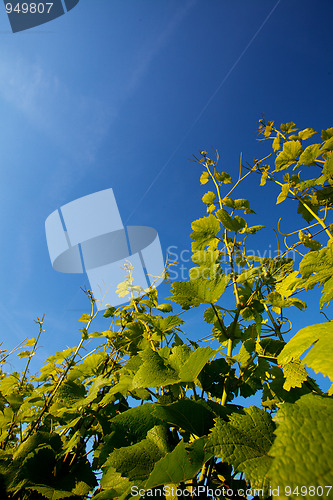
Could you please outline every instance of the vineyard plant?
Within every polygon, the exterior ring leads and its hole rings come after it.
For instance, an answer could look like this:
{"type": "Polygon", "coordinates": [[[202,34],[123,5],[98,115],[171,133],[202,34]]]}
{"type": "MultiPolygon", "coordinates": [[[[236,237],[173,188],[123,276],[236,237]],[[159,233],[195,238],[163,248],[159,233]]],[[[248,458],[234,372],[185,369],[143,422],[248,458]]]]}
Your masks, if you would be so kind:
{"type": "MultiPolygon", "coordinates": [[[[307,367],[333,380],[333,324],[327,307],[333,297],[333,227],[330,210],[333,206],[333,127],[317,133],[313,128],[298,129],[292,121],[278,126],[261,118],[257,138],[272,145],[271,155],[250,164],[240,161],[235,179],[221,168],[217,152],[202,151],[194,158],[193,175],[199,174],[203,192],[202,217],[192,222],[191,242],[193,266],[186,281],[170,281],[170,296],[160,304],[157,289],[142,290],[133,283],[132,268],[128,262],[126,280],[118,286],[118,294],[128,298],[127,304],[117,308],[110,305],[104,313],[105,330],[94,332],[94,321],[99,311],[91,291],[86,290],[90,310],[80,318],[79,344],[48,358],[37,374],[31,373],[30,366],[47,324],[43,317],[37,319],[36,335],[9,353],[2,344],[0,379],[0,498],[6,500],[75,499],[184,498],[333,499],[333,389],[326,393],[307,371],[307,367]],[[250,251],[264,226],[251,224],[253,199],[258,199],[268,185],[277,189],[272,204],[289,203],[299,227],[291,227],[287,216],[283,220],[284,235],[280,226],[273,228],[280,246],[277,256],[257,257],[250,251]],[[186,325],[187,310],[202,308],[202,330],[211,335],[203,341],[193,337],[186,325]],[[296,331],[287,315],[294,307],[307,317],[307,326],[296,331]],[[248,190],[250,199],[237,198],[237,191],[250,180],[257,183],[257,191],[248,190]],[[11,355],[26,359],[23,372],[9,372],[11,355]],[[312,324],[311,314],[312,308],[322,309],[322,323],[312,324]],[[252,396],[256,396],[257,405],[240,405],[252,396]]],[[[171,271],[167,264],[165,280],[171,271]]]]}

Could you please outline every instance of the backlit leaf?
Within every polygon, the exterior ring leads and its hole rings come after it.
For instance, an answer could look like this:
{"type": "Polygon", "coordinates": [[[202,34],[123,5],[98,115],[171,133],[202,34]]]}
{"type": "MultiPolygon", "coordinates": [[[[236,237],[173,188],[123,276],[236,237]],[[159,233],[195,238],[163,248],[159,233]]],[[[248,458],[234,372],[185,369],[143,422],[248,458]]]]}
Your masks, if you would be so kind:
{"type": "Polygon", "coordinates": [[[278,363],[284,365],[290,361],[298,359],[305,351],[311,347],[310,351],[306,355],[303,359],[303,363],[312,368],[317,373],[319,372],[326,376],[329,376],[333,383],[333,366],[331,361],[333,357],[333,323],[328,322],[313,325],[302,328],[286,345],[281,352],[278,358],[278,363]]]}
{"type": "MultiPolygon", "coordinates": [[[[301,497],[308,500],[315,498],[310,491],[310,486],[317,492],[317,486],[333,485],[333,473],[331,455],[333,443],[332,433],[333,423],[333,399],[312,394],[308,394],[297,400],[294,404],[286,403],[282,405],[275,418],[277,425],[275,433],[276,438],[269,454],[273,459],[272,465],[268,473],[272,483],[272,488],[280,487],[280,494],[279,498],[284,499],[285,485],[290,486],[290,491],[301,491],[302,485],[304,493],[301,497]]],[[[292,495],[287,498],[297,498],[298,496],[292,495]]]]}
{"type": "Polygon", "coordinates": [[[231,414],[229,423],[217,418],[215,426],[209,436],[206,450],[233,466],[235,472],[244,472],[246,480],[250,483],[252,488],[262,488],[267,492],[269,483],[266,477],[272,463],[272,458],[268,456],[269,452],[274,440],[274,433],[275,426],[269,414],[258,408],[254,406],[244,409],[244,414],[231,414]]]}
{"type": "Polygon", "coordinates": [[[278,155],[275,161],[275,166],[277,171],[281,170],[286,168],[297,161],[297,157],[301,154],[302,150],[302,146],[299,140],[295,141],[288,141],[283,144],[283,149],[278,155]]]}

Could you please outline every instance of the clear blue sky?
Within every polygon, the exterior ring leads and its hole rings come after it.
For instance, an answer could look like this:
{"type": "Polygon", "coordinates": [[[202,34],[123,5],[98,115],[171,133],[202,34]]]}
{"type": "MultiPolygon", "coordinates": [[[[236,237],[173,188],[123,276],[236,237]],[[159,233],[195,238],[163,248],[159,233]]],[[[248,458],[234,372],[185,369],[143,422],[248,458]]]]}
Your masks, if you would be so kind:
{"type": "MultiPolygon", "coordinates": [[[[214,147],[220,151],[222,168],[237,176],[240,151],[248,162],[264,153],[262,144],[256,142],[256,124],[262,113],[279,123],[293,120],[300,127],[327,128],[332,126],[333,49],[333,4],[331,0],[260,0],[230,2],[226,0],[82,0],[71,12],[43,26],[12,34],[4,7],[0,6],[0,117],[1,137],[0,152],[1,180],[0,186],[1,268],[1,310],[3,347],[13,347],[26,336],[33,337],[38,331],[32,319],[45,314],[45,331],[36,363],[56,350],[77,344],[79,337],[77,318],[89,308],[80,287],[89,285],[84,275],[59,274],[52,269],[45,240],[44,223],[48,215],[62,205],[87,194],[113,187],[124,224],[151,226],[158,230],[164,254],[171,245],[179,252],[190,248],[191,221],[206,214],[201,199],[205,189],[199,184],[200,168],[187,160],[200,149],[214,147]]],[[[239,197],[249,198],[256,213],[252,222],[272,227],[288,208],[282,204],[269,211],[278,193],[268,187],[259,191],[257,178],[239,190],[239,197]]],[[[310,315],[295,312],[295,328],[324,320],[314,305],[310,315]]],[[[253,250],[276,249],[275,233],[266,229],[253,250]]],[[[186,330],[195,337],[199,335],[196,326],[202,317],[202,310],[185,313],[189,322],[186,330]]],[[[159,287],[162,296],[168,296],[168,287],[159,287]]],[[[290,223],[297,227],[297,219],[290,218],[290,223]]]]}

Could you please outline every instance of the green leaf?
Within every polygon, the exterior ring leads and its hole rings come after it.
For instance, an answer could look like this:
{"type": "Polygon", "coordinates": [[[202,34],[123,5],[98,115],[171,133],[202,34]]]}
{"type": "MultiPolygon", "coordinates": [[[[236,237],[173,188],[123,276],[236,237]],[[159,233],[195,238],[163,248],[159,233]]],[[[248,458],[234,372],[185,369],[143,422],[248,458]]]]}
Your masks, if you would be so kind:
{"type": "Polygon", "coordinates": [[[234,201],[234,208],[239,210],[244,209],[250,208],[250,204],[248,200],[246,199],[237,199],[235,200],[234,201]]]}
{"type": "Polygon", "coordinates": [[[157,405],[154,403],[144,403],[142,405],[129,409],[114,417],[110,420],[112,427],[116,432],[125,436],[126,434],[126,441],[134,443],[140,441],[146,437],[149,430],[155,426],[161,424],[161,421],[154,411],[157,405]]]}
{"type": "Polygon", "coordinates": [[[159,352],[153,351],[150,347],[145,350],[140,352],[140,356],[143,362],[133,379],[132,386],[133,388],[152,387],[163,387],[167,385],[175,384],[179,380],[178,373],[160,356],[159,352]]]}
{"type": "Polygon", "coordinates": [[[81,318],[77,321],[82,322],[84,322],[85,323],[91,320],[91,315],[87,314],[82,314],[81,318]]]}
{"type": "Polygon", "coordinates": [[[113,317],[115,312],[116,312],[116,308],[114,307],[110,307],[107,309],[106,310],[103,315],[105,318],[112,317],[113,317]]]}
{"type": "MultiPolygon", "coordinates": [[[[286,498],[283,494],[286,485],[290,486],[292,493],[297,486],[299,493],[304,486],[305,493],[301,497],[309,500],[313,498],[324,498],[328,490],[324,487],[333,483],[332,455],[333,440],[332,436],[333,420],[333,399],[316,395],[309,394],[302,397],[293,404],[284,403],[275,418],[277,425],[275,441],[269,453],[273,460],[269,475],[274,489],[280,486],[280,498],[286,498]],[[309,490],[310,485],[316,491],[317,486],[323,486],[323,497],[314,495],[309,490]]],[[[299,496],[292,495],[287,498],[296,498],[299,496]]]]}
{"type": "Polygon", "coordinates": [[[267,171],[264,171],[261,176],[260,186],[264,186],[266,183],[268,176],[269,175],[267,171]]]}
{"type": "Polygon", "coordinates": [[[84,398],[86,392],[85,387],[81,384],[75,383],[74,381],[68,380],[62,383],[59,388],[56,394],[57,401],[61,401],[65,404],[70,406],[74,405],[79,402],[84,398]]]}
{"type": "Polygon", "coordinates": [[[18,447],[13,455],[13,460],[23,460],[29,456],[33,451],[46,446],[51,448],[57,452],[61,450],[61,440],[58,434],[55,433],[53,434],[46,432],[38,431],[33,434],[25,441],[18,447]]]}
{"type": "Polygon", "coordinates": [[[322,145],[320,149],[321,154],[324,155],[328,152],[332,151],[333,147],[333,137],[331,137],[325,141],[322,145]]]}
{"type": "Polygon", "coordinates": [[[304,246],[311,249],[312,250],[319,250],[322,246],[320,242],[312,238],[312,236],[308,234],[306,234],[301,231],[299,231],[298,235],[301,242],[304,246]]]}
{"type": "Polygon", "coordinates": [[[207,204],[208,206],[214,203],[216,197],[214,192],[210,191],[206,193],[205,193],[202,198],[203,203],[207,204]]]}
{"type": "Polygon", "coordinates": [[[320,144],[315,144],[308,146],[302,153],[298,161],[297,165],[303,165],[312,166],[316,164],[315,160],[316,160],[319,155],[321,154],[320,149],[320,144]]]}
{"type": "Polygon", "coordinates": [[[283,365],[283,369],[285,377],[285,382],[282,388],[288,391],[292,388],[297,387],[302,387],[303,382],[307,380],[308,376],[304,366],[299,359],[291,361],[283,365]]]}
{"type": "Polygon", "coordinates": [[[286,275],[279,283],[277,283],[275,287],[277,292],[283,297],[287,298],[296,290],[298,285],[299,285],[300,279],[299,277],[298,279],[298,271],[292,271],[291,273],[286,275]]]}
{"type": "Polygon", "coordinates": [[[177,484],[194,478],[206,461],[212,457],[212,453],[205,451],[204,447],[208,438],[205,437],[198,439],[189,445],[184,443],[184,440],[180,441],[174,450],[163,457],[160,461],[156,463],[154,468],[146,484],[146,488],[153,488],[165,484],[177,484]]]}
{"type": "Polygon", "coordinates": [[[200,347],[193,351],[186,345],[175,346],[171,349],[165,347],[157,352],[149,348],[139,353],[143,363],[134,376],[132,386],[133,388],[150,387],[162,387],[178,383],[187,383],[194,382],[205,365],[212,356],[217,352],[209,347],[200,347]]]}
{"type": "Polygon", "coordinates": [[[290,133],[297,130],[296,125],[294,122],[288,122],[285,124],[281,123],[280,127],[281,131],[285,132],[290,133]]]}
{"type": "Polygon", "coordinates": [[[64,498],[71,498],[72,500],[79,497],[74,496],[72,492],[70,491],[63,490],[59,490],[53,487],[49,486],[34,485],[26,488],[27,490],[34,491],[41,494],[44,498],[51,500],[60,500],[64,498]]]}
{"type": "Polygon", "coordinates": [[[278,204],[285,200],[286,199],[289,192],[290,187],[289,183],[285,184],[284,184],[281,189],[281,193],[279,195],[277,199],[276,204],[278,204]]]}
{"type": "Polygon", "coordinates": [[[333,137],[333,127],[327,129],[326,130],[322,130],[321,135],[323,141],[325,141],[333,137]]]}
{"type": "Polygon", "coordinates": [[[328,181],[332,184],[333,174],[333,154],[331,154],[326,160],[323,169],[323,174],[328,181]]]}
{"type": "Polygon", "coordinates": [[[203,400],[194,401],[189,399],[183,399],[167,405],[155,405],[153,413],[156,417],[172,426],[176,426],[197,436],[204,436],[214,424],[214,413],[207,403],[203,400]]]}
{"type": "Polygon", "coordinates": [[[193,251],[202,250],[210,244],[213,241],[220,230],[220,225],[218,221],[214,216],[210,214],[209,216],[202,218],[192,222],[191,226],[193,230],[190,236],[194,241],[192,245],[193,251]]]}
{"type": "MultiPolygon", "coordinates": [[[[275,152],[279,151],[281,147],[280,143],[281,141],[281,135],[278,133],[276,137],[274,138],[272,146],[274,151],[275,152]]],[[[262,183],[261,185],[263,185],[262,183]]],[[[267,179],[267,176],[266,177],[267,179]]]]}
{"type": "Polygon", "coordinates": [[[267,296],[267,303],[272,305],[275,312],[280,313],[282,308],[290,307],[294,306],[301,310],[305,310],[307,306],[306,307],[306,303],[299,299],[295,298],[288,298],[284,299],[277,291],[276,291],[269,293],[267,296]]]}
{"type": "Polygon", "coordinates": [[[323,295],[320,301],[320,307],[322,308],[323,304],[330,301],[332,297],[333,289],[332,269],[333,267],[333,245],[330,241],[328,246],[318,251],[311,251],[307,254],[305,256],[300,263],[299,269],[304,279],[304,285],[306,289],[312,289],[316,284],[320,285],[324,285],[323,295]]]}
{"type": "Polygon", "coordinates": [[[266,227],[262,225],[254,225],[256,226],[247,227],[246,229],[246,233],[251,234],[255,234],[260,230],[266,227]]]}
{"type": "Polygon", "coordinates": [[[234,208],[234,200],[229,197],[225,197],[224,199],[223,197],[222,204],[223,204],[230,208],[234,208]]]}
{"type": "Polygon", "coordinates": [[[157,306],[156,307],[157,310],[167,313],[168,312],[172,312],[173,308],[171,304],[164,303],[166,304],[161,304],[157,306]]]}
{"type": "Polygon", "coordinates": [[[317,133],[313,128],[306,128],[305,130],[299,131],[298,136],[301,140],[305,140],[311,137],[317,133]]]}
{"type": "Polygon", "coordinates": [[[31,351],[25,350],[27,351],[22,351],[17,354],[17,355],[20,359],[24,358],[29,357],[32,355],[31,351]]]}
{"type": "MultiPolygon", "coordinates": [[[[309,223],[314,219],[314,217],[309,211],[304,204],[300,201],[299,202],[297,212],[299,214],[301,214],[304,219],[309,223]]],[[[318,204],[314,204],[311,202],[311,198],[309,196],[305,195],[302,199],[309,208],[316,214],[318,213],[319,206],[318,204]]]]}
{"type": "Polygon", "coordinates": [[[224,292],[229,279],[225,275],[221,274],[214,278],[208,279],[201,277],[199,277],[190,281],[177,281],[172,283],[172,296],[166,298],[174,301],[180,305],[185,309],[189,309],[191,307],[196,307],[202,304],[211,304],[216,302],[224,292]]]}
{"type": "Polygon", "coordinates": [[[216,174],[217,181],[222,182],[222,183],[227,184],[232,182],[232,178],[231,177],[228,173],[224,172],[221,172],[221,174],[218,173],[219,177],[218,178],[216,174]]]}
{"type": "Polygon", "coordinates": [[[320,308],[322,308],[325,303],[329,303],[330,301],[333,297],[333,277],[331,277],[324,285],[323,290],[323,294],[320,300],[320,308]]]}
{"type": "Polygon", "coordinates": [[[28,340],[25,344],[27,346],[32,346],[36,343],[36,339],[34,338],[32,338],[28,340]]]}
{"type": "Polygon", "coordinates": [[[283,149],[278,155],[275,161],[275,165],[277,172],[288,167],[292,164],[296,162],[297,158],[302,152],[302,146],[299,140],[294,141],[288,141],[283,144],[283,149]]]}
{"type": "Polygon", "coordinates": [[[202,185],[206,184],[209,180],[209,175],[208,171],[203,171],[200,178],[200,182],[202,185]]]}
{"type": "Polygon", "coordinates": [[[253,406],[245,409],[243,414],[231,414],[229,423],[219,419],[216,420],[216,424],[209,437],[206,447],[207,452],[210,452],[224,461],[233,466],[235,472],[244,472],[246,480],[250,483],[252,488],[263,488],[266,493],[269,485],[266,475],[272,465],[272,458],[267,455],[272,445],[274,438],[273,434],[275,426],[269,414],[263,410],[253,406]]]}
{"type": "Polygon", "coordinates": [[[329,376],[333,383],[333,366],[331,361],[333,357],[333,323],[328,322],[313,325],[303,328],[288,342],[281,352],[278,358],[278,363],[284,365],[293,360],[297,360],[305,351],[311,347],[311,349],[302,360],[303,364],[313,368],[316,373],[320,372],[325,376],[329,376]]]}
{"type": "Polygon", "coordinates": [[[194,351],[193,351],[188,359],[180,368],[179,373],[179,377],[181,382],[194,382],[205,365],[211,357],[215,355],[217,351],[212,349],[209,347],[199,347],[194,351]]]}
{"type": "MultiPolygon", "coordinates": [[[[236,219],[237,216],[233,219],[228,212],[224,209],[218,209],[216,213],[217,218],[218,218],[224,227],[226,229],[232,231],[239,231],[243,226],[244,228],[243,222],[240,221],[236,219]]],[[[241,219],[245,222],[244,219],[240,218],[241,219]]]]}
{"type": "Polygon", "coordinates": [[[111,466],[124,477],[126,477],[130,480],[142,480],[147,478],[154,467],[154,464],[161,459],[164,455],[170,451],[170,447],[167,429],[160,425],[149,430],[145,439],[131,446],[119,448],[111,453],[104,467],[111,466]]]}

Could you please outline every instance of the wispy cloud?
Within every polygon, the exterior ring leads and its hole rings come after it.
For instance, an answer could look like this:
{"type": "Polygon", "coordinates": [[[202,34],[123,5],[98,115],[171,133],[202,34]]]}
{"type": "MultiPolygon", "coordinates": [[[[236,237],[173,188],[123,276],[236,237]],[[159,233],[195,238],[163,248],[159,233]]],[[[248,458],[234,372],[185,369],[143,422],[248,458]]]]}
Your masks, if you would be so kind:
{"type": "Polygon", "coordinates": [[[161,32],[157,37],[150,37],[138,50],[134,69],[126,86],[126,92],[131,93],[135,91],[135,90],[144,78],[152,62],[160,51],[168,42],[173,35],[175,31],[192,8],[197,4],[197,0],[189,0],[182,4],[161,32]]]}
{"type": "Polygon", "coordinates": [[[1,97],[24,115],[29,122],[59,146],[66,154],[79,160],[84,158],[87,163],[92,162],[96,150],[107,132],[112,113],[110,109],[106,110],[100,98],[88,96],[76,89],[70,89],[63,79],[59,78],[54,72],[46,69],[40,62],[30,61],[18,55],[10,56],[3,54],[0,60],[0,93],[1,97]]]}

